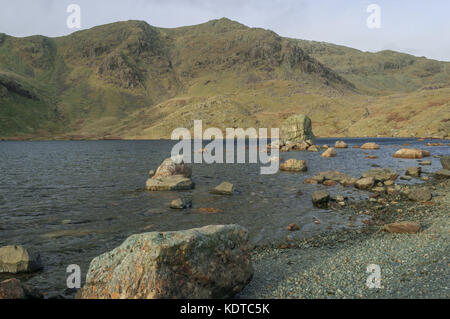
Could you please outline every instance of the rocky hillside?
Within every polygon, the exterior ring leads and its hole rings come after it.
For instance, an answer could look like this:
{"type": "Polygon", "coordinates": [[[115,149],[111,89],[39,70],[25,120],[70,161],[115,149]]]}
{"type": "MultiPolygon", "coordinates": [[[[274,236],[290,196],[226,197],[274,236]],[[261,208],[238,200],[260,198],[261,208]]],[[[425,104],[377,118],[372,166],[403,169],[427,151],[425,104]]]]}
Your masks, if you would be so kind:
{"type": "Polygon", "coordinates": [[[227,19],[221,19],[194,26],[166,29],[153,27],[142,21],[117,22],[74,33],[66,37],[50,38],[39,36],[16,38],[0,33],[0,138],[72,139],[123,138],[130,139],[167,138],[175,127],[193,127],[193,120],[202,119],[206,125],[220,127],[275,127],[294,113],[306,113],[313,119],[314,132],[319,136],[445,136],[449,133],[450,85],[450,63],[435,61],[394,52],[367,53],[345,47],[280,37],[272,31],[248,27],[227,19]]]}

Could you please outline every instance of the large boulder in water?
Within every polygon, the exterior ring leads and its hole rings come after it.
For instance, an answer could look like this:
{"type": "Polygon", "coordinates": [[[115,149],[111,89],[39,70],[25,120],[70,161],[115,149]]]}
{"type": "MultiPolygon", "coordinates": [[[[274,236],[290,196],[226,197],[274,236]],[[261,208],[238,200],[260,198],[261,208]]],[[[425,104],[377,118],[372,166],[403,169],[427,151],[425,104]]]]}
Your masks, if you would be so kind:
{"type": "Polygon", "coordinates": [[[78,297],[85,299],[188,299],[211,298],[231,298],[241,291],[252,278],[253,272],[250,256],[251,245],[249,244],[247,229],[237,225],[228,225],[224,226],[209,226],[201,228],[175,232],[157,232],[134,235],[128,238],[121,246],[94,259],[90,265],[86,280],[86,284],[81,290],[78,297]]]}
{"type": "Polygon", "coordinates": [[[399,150],[392,156],[395,158],[414,159],[420,159],[424,157],[428,157],[430,156],[430,152],[428,151],[417,149],[410,149],[404,148],[399,150]]]}
{"type": "Polygon", "coordinates": [[[194,184],[190,178],[192,174],[191,168],[185,165],[181,158],[175,159],[169,158],[164,160],[157,170],[154,175],[149,178],[146,183],[146,189],[150,191],[169,191],[188,190],[194,188],[194,184]]]}
{"type": "Polygon", "coordinates": [[[310,118],[306,115],[298,114],[290,117],[282,123],[280,130],[280,140],[286,143],[290,142],[293,143],[299,143],[308,141],[311,144],[315,144],[315,137],[312,130],[312,122],[310,118]]]}
{"type": "Polygon", "coordinates": [[[30,273],[42,269],[42,265],[40,255],[36,253],[30,253],[27,249],[22,246],[18,245],[19,246],[8,246],[0,247],[0,273],[30,273]]]}

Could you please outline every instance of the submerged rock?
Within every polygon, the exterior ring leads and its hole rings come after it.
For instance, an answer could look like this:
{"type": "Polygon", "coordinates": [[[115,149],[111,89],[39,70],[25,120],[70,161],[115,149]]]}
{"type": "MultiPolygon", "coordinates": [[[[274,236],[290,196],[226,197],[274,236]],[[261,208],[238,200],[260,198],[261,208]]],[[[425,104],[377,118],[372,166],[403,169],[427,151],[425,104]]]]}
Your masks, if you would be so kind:
{"type": "Polygon", "coordinates": [[[424,157],[429,157],[431,152],[417,149],[410,149],[404,148],[399,150],[392,156],[395,158],[414,159],[420,159],[424,157]]]}
{"type": "Polygon", "coordinates": [[[122,245],[111,251],[95,258],[90,265],[86,280],[86,284],[81,290],[79,297],[85,299],[171,299],[228,298],[233,297],[242,290],[251,279],[253,275],[250,252],[251,246],[248,240],[248,234],[246,229],[237,225],[211,226],[183,231],[160,233],[156,232],[134,235],[128,238],[122,245]]]}
{"type": "Polygon", "coordinates": [[[24,272],[29,273],[37,271],[43,268],[39,254],[35,253],[30,253],[27,249],[22,246],[18,245],[19,246],[8,246],[0,247],[0,273],[20,273],[24,272]]]}
{"type": "Polygon", "coordinates": [[[285,142],[292,142],[299,143],[307,141],[314,145],[315,141],[315,137],[312,130],[312,123],[310,118],[307,115],[299,114],[290,117],[282,123],[280,130],[280,139],[285,142]]]}
{"type": "Polygon", "coordinates": [[[393,170],[389,168],[375,168],[365,172],[362,176],[362,178],[373,177],[377,183],[380,182],[384,182],[388,180],[394,181],[398,178],[399,174],[393,170]]]}
{"type": "Polygon", "coordinates": [[[394,233],[409,234],[413,234],[417,233],[421,231],[421,227],[418,223],[405,221],[405,222],[394,223],[385,225],[384,224],[383,229],[385,232],[394,233]]]}
{"type": "Polygon", "coordinates": [[[22,287],[21,283],[18,279],[12,278],[14,279],[11,279],[0,282],[0,300],[5,299],[24,299],[25,297],[25,293],[22,287]]]}
{"type": "Polygon", "coordinates": [[[330,199],[330,195],[328,192],[324,191],[317,191],[312,194],[312,201],[315,207],[324,209],[328,208],[329,203],[330,199]]]}
{"type": "Polygon", "coordinates": [[[228,182],[224,182],[211,191],[211,193],[218,195],[233,195],[234,191],[234,185],[228,182]]]}
{"type": "Polygon", "coordinates": [[[302,160],[290,159],[280,165],[280,169],[281,171],[298,172],[307,171],[307,166],[306,161],[302,160]]]}

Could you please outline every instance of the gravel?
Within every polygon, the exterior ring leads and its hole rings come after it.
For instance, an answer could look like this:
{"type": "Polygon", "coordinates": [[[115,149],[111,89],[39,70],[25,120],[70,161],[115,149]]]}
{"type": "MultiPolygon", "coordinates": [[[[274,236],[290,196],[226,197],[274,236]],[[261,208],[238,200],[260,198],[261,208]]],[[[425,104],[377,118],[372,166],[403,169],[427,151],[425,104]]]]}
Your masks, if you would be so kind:
{"type": "Polygon", "coordinates": [[[445,182],[434,181],[427,184],[433,191],[434,197],[431,202],[421,203],[414,203],[399,195],[386,198],[387,204],[381,205],[367,201],[354,205],[353,209],[356,214],[365,209],[372,217],[371,225],[362,229],[325,234],[296,244],[296,249],[255,248],[253,259],[255,270],[254,278],[238,297],[243,298],[402,298],[450,298],[449,284],[450,284],[449,260],[450,252],[450,225],[449,221],[450,193],[450,179],[445,182]],[[397,221],[414,221],[420,223],[424,229],[420,234],[389,234],[381,231],[381,225],[397,221]],[[381,268],[381,288],[367,288],[367,279],[371,274],[367,272],[367,267],[373,263],[381,268]]]}

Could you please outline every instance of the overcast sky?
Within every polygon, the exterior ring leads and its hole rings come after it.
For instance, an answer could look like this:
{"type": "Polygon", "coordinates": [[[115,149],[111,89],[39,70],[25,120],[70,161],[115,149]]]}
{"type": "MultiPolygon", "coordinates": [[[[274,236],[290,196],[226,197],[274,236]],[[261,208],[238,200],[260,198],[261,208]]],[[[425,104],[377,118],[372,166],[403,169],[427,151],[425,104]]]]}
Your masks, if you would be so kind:
{"type": "Polygon", "coordinates": [[[344,45],[367,51],[376,51],[389,49],[440,60],[450,61],[450,0],[444,0],[220,0],[12,0],[0,0],[0,32],[16,36],[25,36],[39,34],[49,36],[66,35],[77,30],[67,28],[66,20],[69,15],[66,11],[68,4],[78,4],[81,8],[81,25],[83,29],[107,23],[125,20],[143,20],[154,26],[167,27],[174,27],[197,24],[222,17],[226,17],[252,27],[260,27],[273,30],[282,36],[335,43],[344,45]],[[366,12],[369,4],[378,4],[381,10],[381,28],[368,28],[366,22],[371,13],[366,12]]]}

